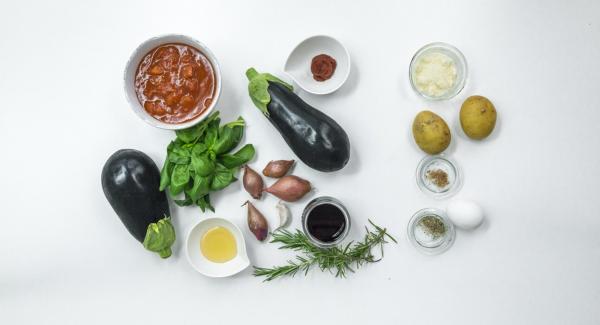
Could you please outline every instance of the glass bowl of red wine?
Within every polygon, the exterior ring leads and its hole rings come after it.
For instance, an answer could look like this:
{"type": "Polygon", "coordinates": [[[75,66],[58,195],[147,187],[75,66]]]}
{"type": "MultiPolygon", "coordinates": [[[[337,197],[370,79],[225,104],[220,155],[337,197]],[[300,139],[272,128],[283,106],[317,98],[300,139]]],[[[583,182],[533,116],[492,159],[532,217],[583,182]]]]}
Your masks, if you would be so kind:
{"type": "Polygon", "coordinates": [[[326,248],[335,246],[345,239],[348,233],[351,225],[349,213],[340,201],[332,197],[325,196],[314,199],[308,203],[302,214],[302,222],[303,230],[307,237],[317,246],[322,248],[326,248]]]}

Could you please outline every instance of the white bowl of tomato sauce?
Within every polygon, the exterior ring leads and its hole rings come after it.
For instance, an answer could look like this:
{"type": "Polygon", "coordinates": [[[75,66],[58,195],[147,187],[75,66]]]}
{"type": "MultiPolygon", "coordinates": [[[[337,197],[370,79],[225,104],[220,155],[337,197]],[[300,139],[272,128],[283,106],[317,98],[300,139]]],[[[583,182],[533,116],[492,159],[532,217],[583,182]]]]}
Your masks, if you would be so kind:
{"type": "Polygon", "coordinates": [[[148,39],[136,48],[126,65],[124,76],[124,84],[126,96],[133,110],[142,120],[155,127],[173,130],[185,129],[198,123],[210,114],[217,104],[221,91],[221,77],[219,65],[214,55],[205,45],[194,39],[185,35],[169,34],[148,39]]]}

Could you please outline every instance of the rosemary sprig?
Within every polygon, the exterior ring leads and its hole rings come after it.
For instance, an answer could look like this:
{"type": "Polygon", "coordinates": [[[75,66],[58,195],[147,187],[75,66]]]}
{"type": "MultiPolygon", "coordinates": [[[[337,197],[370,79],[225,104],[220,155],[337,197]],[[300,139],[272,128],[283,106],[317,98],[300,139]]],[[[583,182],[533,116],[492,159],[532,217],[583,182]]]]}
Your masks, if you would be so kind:
{"type": "Polygon", "coordinates": [[[345,278],[348,272],[353,272],[365,264],[377,262],[383,257],[383,245],[388,243],[387,238],[395,243],[397,242],[392,236],[388,234],[386,228],[379,227],[369,220],[370,225],[375,229],[372,230],[365,226],[366,233],[363,241],[357,242],[351,242],[344,246],[328,248],[320,248],[316,246],[299,230],[292,232],[282,229],[275,231],[272,235],[271,243],[278,243],[282,245],[278,249],[289,249],[304,254],[296,256],[294,260],[288,260],[286,265],[276,266],[269,268],[254,267],[254,276],[264,276],[266,281],[270,281],[276,278],[287,276],[295,276],[299,271],[306,275],[313,266],[317,266],[322,271],[328,271],[337,277],[345,278]],[[381,253],[381,258],[376,258],[372,253],[372,249],[379,246],[381,253]]]}

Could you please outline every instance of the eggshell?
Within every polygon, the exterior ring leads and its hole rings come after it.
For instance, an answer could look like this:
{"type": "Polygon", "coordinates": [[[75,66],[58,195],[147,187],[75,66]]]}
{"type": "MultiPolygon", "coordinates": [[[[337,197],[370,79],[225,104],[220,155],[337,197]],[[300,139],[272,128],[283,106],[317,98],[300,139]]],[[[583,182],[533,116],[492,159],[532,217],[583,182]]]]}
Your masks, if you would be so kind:
{"type": "Polygon", "coordinates": [[[477,227],[482,223],[484,216],[482,208],[476,203],[472,201],[468,200],[462,200],[458,199],[451,202],[448,206],[446,211],[448,216],[455,226],[464,229],[473,229],[477,227]]]}

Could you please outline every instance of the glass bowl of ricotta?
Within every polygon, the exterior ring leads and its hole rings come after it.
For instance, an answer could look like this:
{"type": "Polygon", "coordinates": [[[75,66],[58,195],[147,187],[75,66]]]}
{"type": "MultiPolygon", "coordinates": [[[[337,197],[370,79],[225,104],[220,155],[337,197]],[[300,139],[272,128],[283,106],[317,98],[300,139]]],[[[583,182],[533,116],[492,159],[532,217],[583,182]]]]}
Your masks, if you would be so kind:
{"type": "Polygon", "coordinates": [[[446,100],[455,97],[464,88],[467,77],[467,63],[465,57],[457,48],[449,44],[440,42],[434,42],[426,45],[416,52],[411,61],[409,71],[409,76],[411,85],[414,91],[426,99],[431,100],[446,100]]]}

